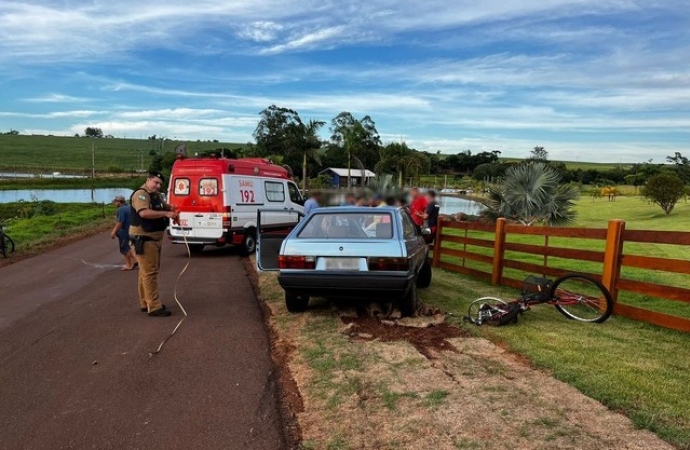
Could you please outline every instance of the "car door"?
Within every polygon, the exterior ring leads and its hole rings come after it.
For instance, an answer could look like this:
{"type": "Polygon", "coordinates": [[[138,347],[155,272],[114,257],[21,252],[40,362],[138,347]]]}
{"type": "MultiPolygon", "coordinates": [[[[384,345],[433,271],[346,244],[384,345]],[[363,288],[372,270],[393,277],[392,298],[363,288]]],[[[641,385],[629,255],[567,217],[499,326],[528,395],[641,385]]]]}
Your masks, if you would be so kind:
{"type": "Polygon", "coordinates": [[[423,262],[426,254],[426,246],[421,235],[419,234],[416,227],[409,214],[405,211],[401,209],[400,214],[402,223],[403,233],[403,237],[408,255],[417,273],[423,262]]]}
{"type": "Polygon", "coordinates": [[[285,209],[281,208],[262,208],[257,211],[257,239],[256,262],[258,271],[279,271],[278,257],[284,240],[290,233],[294,227],[304,216],[303,211],[290,211],[298,219],[292,224],[287,224],[283,227],[276,228],[276,226],[271,219],[278,213],[285,213],[285,209]]]}

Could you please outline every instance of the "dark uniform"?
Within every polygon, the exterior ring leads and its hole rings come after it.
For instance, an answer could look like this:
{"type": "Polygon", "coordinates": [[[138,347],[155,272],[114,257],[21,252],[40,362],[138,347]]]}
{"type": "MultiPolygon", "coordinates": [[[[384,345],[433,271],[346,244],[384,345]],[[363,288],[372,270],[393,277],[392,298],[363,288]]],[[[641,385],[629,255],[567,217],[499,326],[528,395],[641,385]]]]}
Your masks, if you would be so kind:
{"type": "Polygon", "coordinates": [[[145,185],[133,193],[130,200],[130,204],[132,208],[132,219],[129,231],[130,236],[135,245],[136,258],[139,264],[138,291],[141,310],[146,311],[150,314],[164,308],[160,300],[159,295],[157,278],[160,267],[161,252],[165,229],[168,225],[168,218],[148,219],[142,218],[139,214],[146,209],[157,211],[171,211],[170,206],[164,203],[161,197],[158,193],[148,191],[145,185]]]}

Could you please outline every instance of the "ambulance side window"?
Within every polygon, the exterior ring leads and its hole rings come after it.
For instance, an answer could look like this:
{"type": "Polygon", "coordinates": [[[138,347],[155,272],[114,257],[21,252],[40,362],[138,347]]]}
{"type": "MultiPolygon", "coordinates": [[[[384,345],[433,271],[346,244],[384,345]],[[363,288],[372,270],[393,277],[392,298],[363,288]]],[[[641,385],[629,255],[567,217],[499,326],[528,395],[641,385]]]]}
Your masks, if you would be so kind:
{"type": "Polygon", "coordinates": [[[204,196],[214,196],[218,194],[218,182],[216,178],[202,178],[199,182],[199,195],[204,196]]]}
{"type": "Polygon", "coordinates": [[[279,182],[271,182],[267,181],[265,184],[265,189],[266,197],[269,202],[281,202],[281,203],[285,201],[285,192],[283,183],[279,182]]]}
{"type": "Polygon", "coordinates": [[[174,184],[174,194],[178,196],[184,196],[189,195],[190,191],[190,180],[187,178],[176,178],[174,184]]]}
{"type": "Polygon", "coordinates": [[[296,185],[292,183],[288,183],[288,186],[289,194],[291,202],[296,204],[303,205],[303,200],[299,191],[299,190],[296,185]]]}

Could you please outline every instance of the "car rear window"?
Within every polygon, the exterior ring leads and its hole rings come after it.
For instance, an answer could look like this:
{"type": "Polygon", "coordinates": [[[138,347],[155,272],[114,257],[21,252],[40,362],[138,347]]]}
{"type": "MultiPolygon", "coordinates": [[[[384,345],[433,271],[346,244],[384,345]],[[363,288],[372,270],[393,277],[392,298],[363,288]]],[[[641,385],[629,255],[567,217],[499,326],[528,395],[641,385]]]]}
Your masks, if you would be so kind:
{"type": "Polygon", "coordinates": [[[345,213],[323,214],[313,214],[307,219],[308,221],[299,234],[297,238],[316,239],[392,239],[393,235],[392,218],[390,213],[345,213]]]}

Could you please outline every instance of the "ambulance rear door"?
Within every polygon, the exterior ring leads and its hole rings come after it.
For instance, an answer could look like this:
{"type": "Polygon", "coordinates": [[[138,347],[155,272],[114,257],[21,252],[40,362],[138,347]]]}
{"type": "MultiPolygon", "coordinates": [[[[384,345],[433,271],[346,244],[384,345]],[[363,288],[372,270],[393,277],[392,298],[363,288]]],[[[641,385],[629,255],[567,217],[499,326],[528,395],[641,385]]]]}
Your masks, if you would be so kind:
{"type": "Polygon", "coordinates": [[[223,236],[223,214],[225,209],[223,205],[223,197],[219,177],[214,175],[203,175],[199,176],[189,175],[183,175],[172,179],[173,193],[176,198],[185,200],[181,206],[176,205],[180,210],[179,225],[173,224],[170,229],[171,236],[176,237],[186,236],[190,240],[200,242],[214,242],[223,236]]]}

